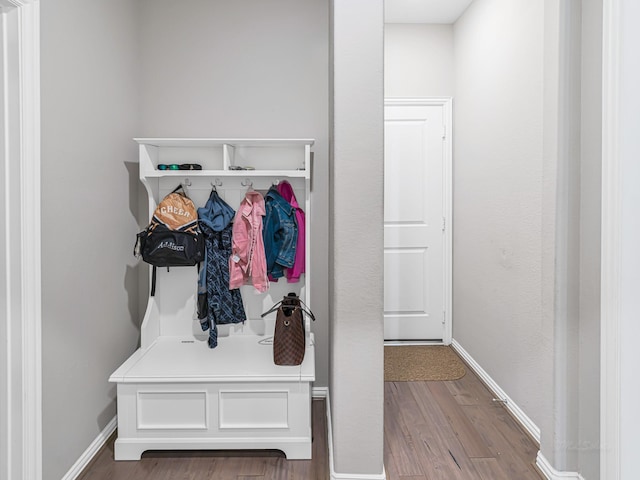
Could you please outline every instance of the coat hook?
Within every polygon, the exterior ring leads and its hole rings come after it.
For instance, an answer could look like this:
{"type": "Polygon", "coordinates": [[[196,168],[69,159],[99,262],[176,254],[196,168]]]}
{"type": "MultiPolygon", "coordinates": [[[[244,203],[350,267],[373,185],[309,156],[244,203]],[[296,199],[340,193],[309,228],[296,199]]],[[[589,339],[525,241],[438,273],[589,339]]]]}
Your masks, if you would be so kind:
{"type": "Polygon", "coordinates": [[[245,178],[245,180],[241,182],[242,187],[243,186],[247,186],[251,187],[253,186],[253,182],[248,178],[245,178]]]}
{"type": "Polygon", "coordinates": [[[214,182],[211,182],[211,186],[214,188],[218,187],[216,186],[221,186],[223,185],[222,181],[218,178],[215,178],[214,182]]]}
{"type": "Polygon", "coordinates": [[[183,184],[185,186],[191,186],[191,182],[189,178],[185,178],[183,184]]]}

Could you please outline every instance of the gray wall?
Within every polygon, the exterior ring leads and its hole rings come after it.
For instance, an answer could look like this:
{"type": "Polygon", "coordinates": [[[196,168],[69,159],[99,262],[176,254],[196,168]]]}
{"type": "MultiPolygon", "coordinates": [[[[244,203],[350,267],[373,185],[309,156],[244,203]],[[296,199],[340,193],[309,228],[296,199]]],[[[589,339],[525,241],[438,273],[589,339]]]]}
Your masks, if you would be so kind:
{"type": "Polygon", "coordinates": [[[184,0],[177,9],[173,0],[139,0],[140,78],[141,82],[140,103],[141,126],[137,136],[158,137],[295,137],[316,138],[312,190],[313,209],[310,218],[313,226],[311,307],[318,320],[311,325],[316,337],[316,386],[328,386],[328,118],[329,6],[325,0],[294,0],[214,2],[203,0],[184,0]]]}
{"type": "Polygon", "coordinates": [[[43,429],[45,480],[61,478],[115,414],[115,387],[107,383],[108,377],[137,346],[146,278],[131,254],[136,231],[146,222],[137,169],[137,151],[132,136],[316,137],[313,185],[314,226],[312,307],[319,321],[315,323],[317,375],[316,386],[328,386],[328,3],[321,0],[219,3],[195,0],[176,6],[174,1],[105,1],[55,0],[42,4],[42,149],[43,313],[43,429]]]}
{"type": "Polygon", "coordinates": [[[543,93],[544,15],[543,2],[523,0],[476,0],[454,26],[455,72],[456,77],[454,111],[454,209],[453,336],[542,430],[552,431],[553,353],[549,326],[543,322],[542,284],[553,283],[553,273],[541,269],[544,242],[542,226],[543,208],[543,93]]]}
{"type": "Polygon", "coordinates": [[[224,3],[193,0],[176,7],[173,1],[104,1],[56,0],[42,4],[42,193],[43,265],[43,431],[45,480],[61,478],[115,414],[115,387],[107,382],[109,376],[136,347],[142,313],[138,290],[145,294],[145,276],[131,254],[136,231],[146,222],[137,170],[137,151],[132,136],[316,137],[313,185],[313,221],[314,237],[312,308],[319,320],[315,323],[317,376],[316,386],[328,386],[328,20],[329,6],[322,0],[224,3]]]}
{"type": "Polygon", "coordinates": [[[41,3],[42,212],[42,300],[43,480],[57,480],[63,476],[114,416],[116,388],[107,382],[108,377],[135,348],[138,340],[137,277],[132,248],[138,226],[136,220],[137,149],[130,138],[137,132],[137,71],[135,10],[130,0],[52,0],[41,3]]]}
{"type": "Polygon", "coordinates": [[[578,397],[580,401],[578,454],[579,470],[585,479],[599,479],[600,458],[600,294],[601,204],[602,128],[602,0],[582,0],[582,83],[581,158],[581,227],[580,270],[581,274],[579,356],[580,374],[578,397]]]}
{"type": "Polygon", "coordinates": [[[384,45],[385,65],[384,63],[385,97],[436,97],[440,96],[449,97],[454,95],[454,66],[453,25],[419,24],[385,24],[384,45]]]}
{"type": "Polygon", "coordinates": [[[383,468],[383,170],[383,0],[332,0],[332,97],[331,210],[330,287],[331,297],[330,386],[333,444],[333,466],[338,474],[381,475],[383,468]]]}

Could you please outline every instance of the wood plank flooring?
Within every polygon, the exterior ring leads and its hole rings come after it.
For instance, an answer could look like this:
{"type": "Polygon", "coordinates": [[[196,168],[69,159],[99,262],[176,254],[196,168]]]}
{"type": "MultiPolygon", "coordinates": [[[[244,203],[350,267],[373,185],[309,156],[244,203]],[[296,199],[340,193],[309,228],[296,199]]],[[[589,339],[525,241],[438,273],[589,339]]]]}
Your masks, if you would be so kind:
{"type": "Polygon", "coordinates": [[[499,403],[493,402],[492,396],[473,372],[467,368],[467,373],[461,380],[438,382],[385,382],[385,437],[384,462],[388,480],[538,480],[542,478],[534,465],[538,447],[499,403]]]}
{"type": "Polygon", "coordinates": [[[77,480],[249,480],[325,480],[329,479],[325,399],[312,401],[313,440],[312,445],[312,460],[287,460],[280,451],[159,451],[145,452],[140,461],[123,461],[117,462],[113,460],[113,446],[115,434],[100,451],[77,480]]]}
{"type": "MultiPolygon", "coordinates": [[[[468,367],[467,374],[459,380],[447,382],[385,382],[384,461],[388,480],[539,480],[543,478],[534,467],[538,447],[526,434],[501,405],[492,401],[492,395],[468,367]]],[[[89,480],[328,480],[329,475],[325,400],[314,400],[312,408],[313,432],[313,460],[287,460],[282,453],[273,451],[196,451],[146,452],[139,462],[114,462],[113,457],[113,438],[105,445],[78,479],[89,480]]]]}

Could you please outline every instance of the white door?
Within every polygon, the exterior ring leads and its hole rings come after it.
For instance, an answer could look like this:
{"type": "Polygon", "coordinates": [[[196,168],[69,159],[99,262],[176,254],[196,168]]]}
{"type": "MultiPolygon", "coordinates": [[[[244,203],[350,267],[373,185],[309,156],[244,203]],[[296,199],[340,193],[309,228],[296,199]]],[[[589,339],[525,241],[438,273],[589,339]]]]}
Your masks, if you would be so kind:
{"type": "Polygon", "coordinates": [[[446,248],[446,218],[450,204],[448,197],[451,189],[446,187],[450,179],[450,143],[446,139],[446,128],[450,118],[450,101],[423,102],[413,105],[390,100],[385,103],[384,264],[384,340],[434,340],[450,343],[450,323],[447,317],[450,275],[450,248],[446,248]]]}

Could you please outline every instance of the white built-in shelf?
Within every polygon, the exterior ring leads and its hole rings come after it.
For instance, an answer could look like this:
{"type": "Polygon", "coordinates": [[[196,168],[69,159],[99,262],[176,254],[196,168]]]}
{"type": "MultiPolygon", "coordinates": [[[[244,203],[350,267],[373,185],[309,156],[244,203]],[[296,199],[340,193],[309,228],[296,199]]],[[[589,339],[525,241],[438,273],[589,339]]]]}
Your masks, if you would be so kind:
{"type": "Polygon", "coordinates": [[[308,174],[306,170],[159,170],[155,169],[146,173],[146,178],[155,178],[174,177],[183,178],[187,177],[191,178],[204,177],[239,177],[243,178],[250,177],[267,177],[300,178],[307,178],[308,174]]]}
{"type": "Polygon", "coordinates": [[[231,139],[209,138],[135,138],[140,146],[140,178],[203,177],[224,177],[228,178],[252,176],[256,177],[311,178],[311,147],[314,143],[314,139],[231,139]],[[203,170],[160,170],[156,167],[160,164],[195,164],[200,164],[203,170]],[[246,170],[238,170],[231,168],[236,166],[253,168],[246,170]]]}
{"type": "MultiPolygon", "coordinates": [[[[310,281],[311,225],[307,223],[305,243],[306,259],[305,272],[298,283],[272,282],[268,292],[256,294],[251,286],[241,287],[246,319],[243,323],[219,326],[218,346],[212,350],[207,343],[208,332],[202,332],[196,313],[197,270],[194,266],[157,270],[157,288],[154,296],[149,298],[141,330],[141,346],[109,378],[118,386],[118,437],[115,443],[114,456],[116,460],[138,460],[144,450],[211,449],[280,449],[291,459],[311,459],[311,385],[315,378],[315,348],[309,320],[305,321],[306,347],[304,361],[299,366],[278,366],[273,363],[272,335],[274,331],[275,312],[262,319],[262,314],[289,292],[295,291],[310,306],[310,281]]],[[[305,212],[307,221],[311,218],[312,139],[156,138],[136,138],[139,148],[139,178],[147,190],[150,215],[164,196],[173,190],[178,182],[188,187],[188,194],[198,207],[205,205],[212,188],[234,208],[238,207],[248,188],[267,190],[281,179],[288,180],[305,212]],[[200,164],[203,170],[158,170],[158,164],[200,164]],[[230,169],[236,166],[253,168],[245,170],[230,169]]]]}
{"type": "Polygon", "coordinates": [[[294,138],[290,139],[284,138],[136,138],[133,140],[142,145],[150,145],[158,147],[220,147],[224,145],[228,145],[234,147],[293,147],[298,146],[302,147],[306,145],[312,146],[314,143],[314,139],[306,139],[294,138]]]}

